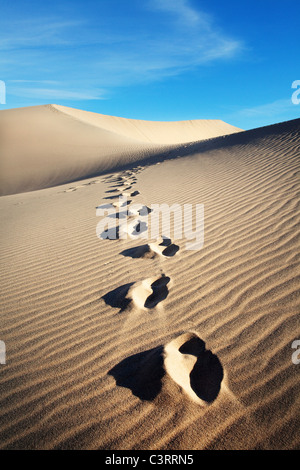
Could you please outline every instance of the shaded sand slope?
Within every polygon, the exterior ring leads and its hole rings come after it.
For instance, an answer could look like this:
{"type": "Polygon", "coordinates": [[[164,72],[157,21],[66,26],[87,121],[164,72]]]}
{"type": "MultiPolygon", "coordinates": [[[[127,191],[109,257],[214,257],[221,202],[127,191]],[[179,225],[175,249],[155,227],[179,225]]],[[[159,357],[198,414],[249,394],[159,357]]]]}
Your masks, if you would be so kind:
{"type": "Polygon", "coordinates": [[[10,194],[44,188],[99,174],[126,164],[147,158],[158,153],[165,146],[180,142],[193,141],[239,131],[240,130],[221,121],[193,121],[173,123],[159,123],[133,120],[101,115],[55,105],[46,105],[0,111],[0,134],[1,138],[0,149],[1,154],[0,195],[10,194]]]}
{"type": "MultiPolygon", "coordinates": [[[[299,316],[299,174],[300,120],[224,138],[192,146],[178,146],[170,160],[81,182],[1,198],[1,314],[0,337],[7,346],[7,364],[0,367],[0,448],[11,449],[299,449],[299,366],[292,363],[292,341],[300,339],[299,316]],[[146,208],[155,203],[205,204],[205,244],[200,251],[186,251],[185,240],[157,240],[113,239],[96,238],[96,207],[117,201],[115,196],[123,192],[130,193],[128,211],[135,202],[146,208]]],[[[129,215],[121,205],[118,209],[118,220],[130,217],[130,233],[138,223],[138,208],[129,215]]]]}

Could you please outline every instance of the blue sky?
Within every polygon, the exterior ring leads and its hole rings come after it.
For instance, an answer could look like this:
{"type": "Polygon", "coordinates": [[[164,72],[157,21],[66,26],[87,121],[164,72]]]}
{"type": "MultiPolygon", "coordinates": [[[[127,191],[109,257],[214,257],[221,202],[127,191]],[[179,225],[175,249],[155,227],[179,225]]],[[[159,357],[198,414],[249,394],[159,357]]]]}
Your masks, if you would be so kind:
{"type": "Polygon", "coordinates": [[[292,103],[292,82],[300,79],[300,3],[293,0],[104,0],[43,0],[0,0],[1,7],[0,30],[0,79],[6,84],[6,104],[0,104],[0,109],[54,103],[100,113],[131,118],[161,121],[196,119],[222,119],[244,130],[300,117],[300,106],[292,103]]]}

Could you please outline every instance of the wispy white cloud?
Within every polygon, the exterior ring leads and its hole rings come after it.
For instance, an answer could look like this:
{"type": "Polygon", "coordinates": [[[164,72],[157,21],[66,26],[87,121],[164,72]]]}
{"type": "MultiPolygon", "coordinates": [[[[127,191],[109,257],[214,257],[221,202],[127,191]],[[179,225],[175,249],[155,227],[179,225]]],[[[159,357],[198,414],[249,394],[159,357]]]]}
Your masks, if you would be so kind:
{"type": "Polygon", "coordinates": [[[71,44],[70,36],[68,36],[73,29],[82,26],[83,22],[78,20],[68,21],[64,21],[57,18],[39,17],[12,21],[1,27],[0,40],[0,51],[9,50],[19,48],[23,49],[33,47],[38,47],[61,46],[71,44]]]}
{"type": "Polygon", "coordinates": [[[260,105],[243,109],[238,112],[239,115],[245,117],[268,117],[279,116],[293,109],[293,105],[290,99],[281,99],[273,102],[260,105]]]}
{"type": "Polygon", "coordinates": [[[242,41],[231,38],[217,28],[214,24],[213,18],[201,11],[195,10],[190,4],[188,0],[148,0],[147,5],[149,10],[160,18],[154,34],[149,30],[140,31],[126,43],[125,47],[119,46],[108,51],[104,48],[96,59],[97,66],[102,72],[103,77],[110,76],[114,85],[154,81],[180,74],[184,72],[215,61],[232,59],[244,50],[242,41]]]}
{"type": "Polygon", "coordinates": [[[215,26],[213,18],[192,6],[189,0],[147,0],[145,4],[139,5],[139,14],[144,21],[136,21],[136,28],[130,29],[125,19],[120,28],[114,22],[113,16],[103,19],[102,28],[98,26],[91,16],[82,15],[79,19],[70,17],[67,21],[57,16],[17,19],[1,29],[0,37],[1,67],[5,75],[15,82],[15,86],[10,88],[8,93],[20,96],[60,99],[103,99],[105,95],[104,89],[152,82],[176,75],[215,61],[232,59],[243,50],[242,42],[229,36],[215,26]],[[56,80],[64,84],[63,88],[52,83],[56,80]],[[20,88],[16,80],[27,80],[20,88]],[[146,17],[150,9],[152,17],[150,22],[146,17]],[[41,86],[36,86],[35,81],[41,82],[41,86]]]}
{"type": "MultiPolygon", "coordinates": [[[[178,21],[179,19],[182,24],[186,24],[190,26],[199,26],[200,23],[203,23],[204,17],[204,13],[200,13],[193,8],[191,6],[187,0],[153,0],[149,0],[149,8],[151,8],[165,12],[173,14],[178,21]]],[[[204,24],[208,21],[208,15],[205,15],[205,19],[204,24]]]]}
{"type": "Polygon", "coordinates": [[[149,0],[148,6],[165,14],[166,24],[167,31],[171,30],[172,38],[173,49],[177,48],[179,55],[189,63],[193,65],[199,65],[215,60],[232,58],[243,50],[244,46],[242,41],[230,37],[216,25],[213,17],[205,12],[195,9],[188,0],[163,0],[149,0]]]}
{"type": "Polygon", "coordinates": [[[56,100],[76,101],[79,100],[101,100],[105,99],[105,91],[101,90],[71,90],[51,88],[31,88],[19,87],[15,88],[11,87],[9,91],[12,96],[22,97],[23,98],[42,99],[49,100],[47,99],[56,100]]]}
{"type": "Polygon", "coordinates": [[[10,83],[24,83],[29,84],[33,83],[44,84],[44,85],[48,84],[53,85],[55,85],[59,82],[52,80],[37,80],[19,79],[13,80],[15,79],[11,80],[10,79],[10,83]]]}
{"type": "Polygon", "coordinates": [[[282,122],[287,120],[299,118],[299,107],[298,107],[292,103],[291,99],[281,99],[260,105],[239,109],[229,114],[223,116],[224,120],[231,123],[240,123],[239,126],[244,129],[249,129],[267,125],[274,123],[282,122]]]}

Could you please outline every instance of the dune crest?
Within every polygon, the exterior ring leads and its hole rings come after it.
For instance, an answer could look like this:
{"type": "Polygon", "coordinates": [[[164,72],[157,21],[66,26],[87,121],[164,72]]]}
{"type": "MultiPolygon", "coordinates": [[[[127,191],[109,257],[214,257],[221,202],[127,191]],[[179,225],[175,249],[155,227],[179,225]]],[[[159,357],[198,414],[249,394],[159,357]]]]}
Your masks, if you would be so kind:
{"type": "Polygon", "coordinates": [[[177,144],[213,138],[222,135],[226,135],[242,131],[242,130],[221,120],[205,119],[182,121],[172,121],[168,122],[160,121],[150,121],[131,119],[100,114],[81,110],[58,105],[51,105],[53,108],[90,125],[113,132],[128,138],[143,142],[157,144],[177,144]]]}
{"type": "Polygon", "coordinates": [[[159,123],[161,122],[141,121],[102,115],[56,105],[37,106],[5,110],[0,111],[1,154],[0,195],[12,194],[46,188],[93,176],[159,155],[177,143],[200,140],[241,131],[235,127],[218,120],[205,120],[159,123]]]}

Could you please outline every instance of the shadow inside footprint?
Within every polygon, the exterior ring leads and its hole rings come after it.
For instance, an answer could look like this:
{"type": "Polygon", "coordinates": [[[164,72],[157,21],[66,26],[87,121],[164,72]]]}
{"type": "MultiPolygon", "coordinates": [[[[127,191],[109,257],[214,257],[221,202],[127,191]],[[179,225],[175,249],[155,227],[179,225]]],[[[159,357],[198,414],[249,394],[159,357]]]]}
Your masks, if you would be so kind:
{"type": "Polygon", "coordinates": [[[126,218],[128,215],[128,211],[126,210],[122,211],[121,211],[117,213],[113,213],[108,215],[107,217],[111,218],[120,219],[126,219],[126,218]]]}
{"type": "Polygon", "coordinates": [[[171,244],[171,245],[165,248],[162,252],[163,255],[168,257],[172,257],[178,252],[179,248],[179,246],[174,244],[171,244]]]}
{"type": "Polygon", "coordinates": [[[147,206],[142,206],[138,211],[139,215],[144,216],[146,216],[153,211],[152,209],[147,206]]]}
{"type": "Polygon", "coordinates": [[[102,198],[106,200],[111,200],[116,199],[122,196],[120,195],[122,194],[116,194],[118,195],[113,195],[102,198]]]}
{"type": "Polygon", "coordinates": [[[162,252],[163,255],[166,256],[174,256],[179,249],[179,246],[174,244],[170,238],[165,238],[164,236],[162,243],[160,243],[160,246],[166,247],[162,252]]]}
{"type": "Polygon", "coordinates": [[[148,244],[136,247],[122,251],[120,254],[127,257],[136,258],[144,258],[153,259],[156,255],[150,248],[148,244]]]}
{"type": "Polygon", "coordinates": [[[113,176],[111,179],[111,182],[123,182],[124,178],[122,176],[118,176],[117,178],[117,176],[113,176]]]}
{"type": "Polygon", "coordinates": [[[162,255],[169,257],[171,257],[175,255],[179,249],[179,246],[172,243],[171,239],[167,238],[164,238],[162,243],[160,243],[160,246],[165,246],[166,248],[162,251],[162,255]]]}
{"type": "Polygon", "coordinates": [[[124,285],[123,285],[109,292],[103,296],[101,297],[105,302],[108,305],[114,308],[119,308],[121,312],[125,310],[129,305],[131,303],[131,299],[126,298],[128,292],[133,283],[129,283],[124,285]]]}
{"type": "Polygon", "coordinates": [[[121,207],[125,207],[130,205],[132,201],[133,200],[124,200],[124,202],[119,206],[121,207]]]}
{"type": "Polygon", "coordinates": [[[139,221],[135,227],[134,228],[132,234],[132,236],[136,236],[142,233],[147,231],[148,227],[146,223],[147,222],[139,221]]]}
{"type": "Polygon", "coordinates": [[[102,232],[98,237],[104,240],[115,240],[119,239],[120,236],[119,231],[120,231],[119,227],[112,227],[102,232]]]}
{"type": "Polygon", "coordinates": [[[183,354],[190,354],[196,356],[197,360],[190,374],[190,385],[192,389],[198,397],[208,403],[213,402],[217,397],[219,393],[224,374],[223,373],[223,368],[217,356],[213,354],[210,350],[206,350],[204,341],[196,335],[183,344],[178,350],[183,354]]]}
{"type": "Polygon", "coordinates": [[[117,189],[113,189],[105,191],[105,193],[112,193],[119,192],[119,190],[117,189]]]}
{"type": "Polygon", "coordinates": [[[152,294],[148,296],[148,297],[145,302],[144,306],[147,308],[151,309],[155,307],[158,303],[164,300],[168,295],[169,291],[167,285],[170,281],[170,277],[164,275],[151,284],[152,294]]]}
{"type": "Polygon", "coordinates": [[[163,356],[163,347],[161,346],[134,355],[133,355],[125,359],[111,369],[108,374],[114,377],[118,386],[124,387],[130,389],[134,395],[142,400],[153,401],[162,389],[162,379],[165,374],[163,365],[164,361],[163,356]]]}

